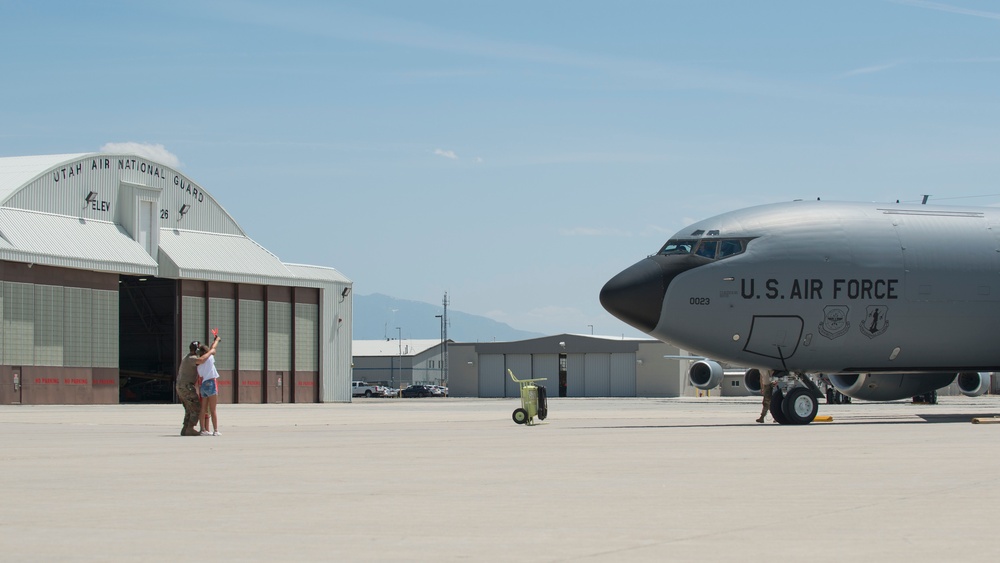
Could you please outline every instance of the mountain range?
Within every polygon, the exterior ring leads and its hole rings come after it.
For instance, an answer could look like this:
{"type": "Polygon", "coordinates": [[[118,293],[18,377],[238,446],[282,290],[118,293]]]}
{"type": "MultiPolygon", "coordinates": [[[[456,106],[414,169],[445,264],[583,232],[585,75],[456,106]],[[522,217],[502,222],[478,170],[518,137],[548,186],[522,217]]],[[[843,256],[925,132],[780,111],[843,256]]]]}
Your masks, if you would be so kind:
{"type": "MultiPolygon", "coordinates": [[[[400,337],[404,339],[437,339],[441,337],[441,319],[436,317],[443,314],[443,305],[399,299],[380,294],[354,295],[353,300],[353,340],[395,339],[400,337]]],[[[485,317],[465,313],[449,308],[447,337],[451,340],[461,342],[513,341],[541,337],[545,334],[519,330],[508,325],[485,317]]]]}

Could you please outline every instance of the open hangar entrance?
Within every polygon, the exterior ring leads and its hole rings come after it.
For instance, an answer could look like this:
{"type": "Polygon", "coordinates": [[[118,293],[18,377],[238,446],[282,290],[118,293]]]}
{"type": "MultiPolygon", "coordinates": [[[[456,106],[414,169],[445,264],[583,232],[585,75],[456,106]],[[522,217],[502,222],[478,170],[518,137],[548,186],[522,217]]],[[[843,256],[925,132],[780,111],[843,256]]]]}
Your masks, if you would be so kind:
{"type": "Polygon", "coordinates": [[[146,276],[133,276],[121,275],[119,282],[119,403],[146,402],[161,402],[168,403],[174,401],[174,382],[180,357],[184,351],[179,348],[176,338],[177,301],[177,281],[146,276]]]}

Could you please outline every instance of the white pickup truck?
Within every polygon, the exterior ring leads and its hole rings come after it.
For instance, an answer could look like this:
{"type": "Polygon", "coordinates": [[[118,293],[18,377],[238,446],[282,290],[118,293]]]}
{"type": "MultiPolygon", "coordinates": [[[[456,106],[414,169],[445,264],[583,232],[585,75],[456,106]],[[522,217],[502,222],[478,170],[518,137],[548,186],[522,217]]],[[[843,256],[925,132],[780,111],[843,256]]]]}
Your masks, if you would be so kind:
{"type": "Polygon", "coordinates": [[[366,382],[360,381],[353,381],[352,396],[356,397],[361,396],[370,397],[382,395],[382,390],[379,386],[371,385],[366,382]]]}

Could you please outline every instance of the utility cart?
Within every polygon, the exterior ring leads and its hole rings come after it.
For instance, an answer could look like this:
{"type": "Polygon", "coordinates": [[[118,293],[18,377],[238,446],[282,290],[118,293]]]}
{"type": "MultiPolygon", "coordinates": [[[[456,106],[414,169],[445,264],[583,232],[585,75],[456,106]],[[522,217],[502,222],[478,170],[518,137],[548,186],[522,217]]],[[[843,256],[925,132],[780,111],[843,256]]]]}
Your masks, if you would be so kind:
{"type": "Polygon", "coordinates": [[[512,418],[515,423],[520,424],[533,425],[533,419],[537,416],[540,420],[544,420],[547,416],[547,395],[545,386],[535,385],[535,382],[544,381],[548,378],[541,378],[520,380],[508,369],[508,373],[512,379],[520,385],[521,407],[513,411],[512,418]]]}

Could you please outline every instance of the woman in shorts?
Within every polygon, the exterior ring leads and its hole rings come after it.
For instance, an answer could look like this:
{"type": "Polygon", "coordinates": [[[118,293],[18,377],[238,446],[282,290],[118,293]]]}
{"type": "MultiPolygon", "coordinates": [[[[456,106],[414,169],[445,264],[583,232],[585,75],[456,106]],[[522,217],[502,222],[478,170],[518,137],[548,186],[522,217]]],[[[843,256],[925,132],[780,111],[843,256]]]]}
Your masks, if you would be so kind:
{"type": "Polygon", "coordinates": [[[211,347],[203,345],[199,348],[198,357],[196,361],[198,374],[198,386],[202,398],[199,418],[202,428],[201,435],[208,435],[219,436],[216,406],[218,401],[218,381],[219,375],[216,369],[214,356],[217,346],[221,339],[216,334],[211,347]],[[208,418],[210,414],[213,432],[208,432],[208,418]]]}

